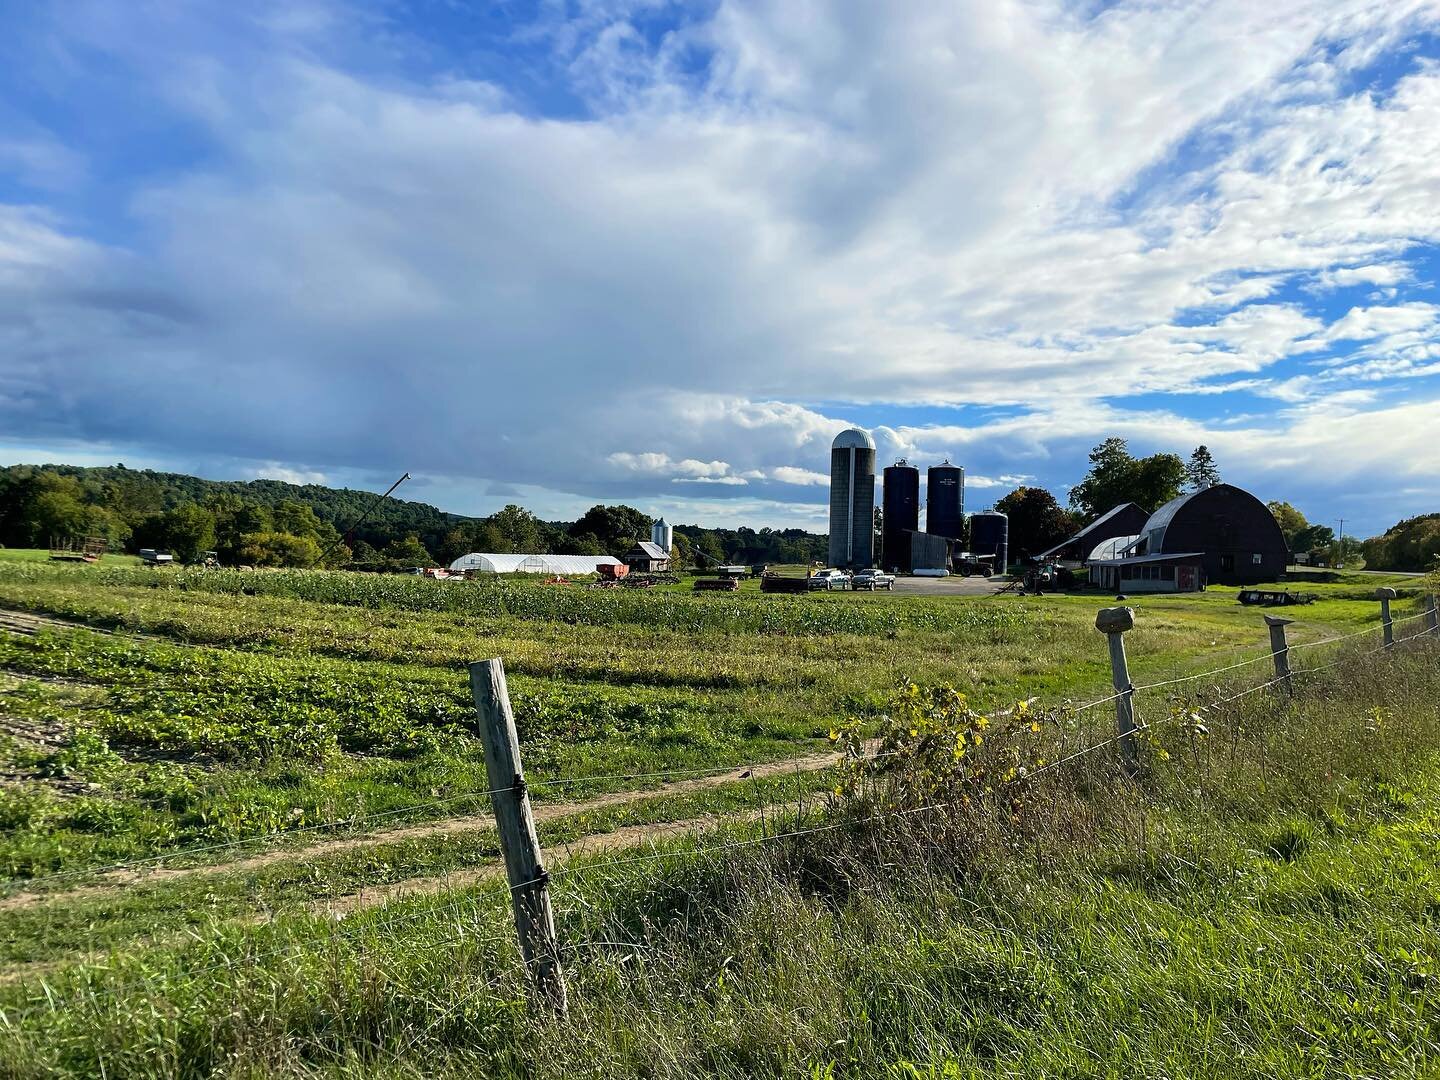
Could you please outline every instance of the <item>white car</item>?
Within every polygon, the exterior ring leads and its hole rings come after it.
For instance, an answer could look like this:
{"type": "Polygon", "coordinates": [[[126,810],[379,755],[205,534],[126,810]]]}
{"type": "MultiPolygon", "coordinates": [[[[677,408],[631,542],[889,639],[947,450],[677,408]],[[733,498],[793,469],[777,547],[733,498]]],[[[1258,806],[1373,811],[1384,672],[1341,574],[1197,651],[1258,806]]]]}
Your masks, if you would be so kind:
{"type": "Polygon", "coordinates": [[[851,581],[850,576],[840,569],[826,569],[818,571],[809,578],[809,589],[814,590],[821,590],[844,589],[849,587],[851,581]]]}

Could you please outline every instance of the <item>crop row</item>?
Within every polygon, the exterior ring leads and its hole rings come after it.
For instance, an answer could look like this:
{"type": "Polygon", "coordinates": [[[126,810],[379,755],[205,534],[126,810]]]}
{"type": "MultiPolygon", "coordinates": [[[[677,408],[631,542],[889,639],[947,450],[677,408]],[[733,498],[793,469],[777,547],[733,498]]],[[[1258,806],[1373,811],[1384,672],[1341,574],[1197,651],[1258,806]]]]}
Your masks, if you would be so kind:
{"type": "MultiPolygon", "coordinates": [[[[427,797],[479,791],[487,785],[464,669],[361,663],[171,645],[76,630],[0,636],[0,712],[14,736],[0,739],[0,766],[22,781],[0,787],[0,864],[13,876],[203,841],[243,838],[417,804],[427,797]]],[[[541,776],[588,775],[734,757],[776,735],[742,720],[728,697],[677,690],[533,681],[513,679],[512,696],[529,766],[541,776]]],[[[484,802],[468,796],[420,814],[458,813],[484,802]]]]}
{"type": "MultiPolygon", "coordinates": [[[[338,751],[403,758],[439,749],[474,749],[472,704],[463,672],[346,663],[184,647],[60,630],[31,637],[0,636],[0,668],[40,677],[81,680],[105,687],[105,702],[85,710],[83,725],[115,746],[230,762],[256,762],[282,758],[319,761],[338,751]]],[[[650,735],[714,709],[711,697],[678,691],[553,683],[531,684],[526,679],[513,693],[518,726],[532,756],[543,760],[548,745],[650,735]]]]}
{"type": "Polygon", "coordinates": [[[258,572],[208,569],[151,569],[139,567],[57,567],[35,563],[0,564],[0,580],[19,582],[72,581],[82,574],[92,587],[143,586],[163,590],[189,590],[226,594],[274,596],[360,607],[445,612],[488,618],[505,617],[597,626],[635,625],[693,633],[716,632],[790,635],[885,634],[905,630],[943,630],[976,643],[1010,639],[1027,626],[1030,615],[1013,606],[964,604],[926,599],[834,596],[772,596],[711,593],[694,595],[623,590],[601,591],[501,579],[470,582],[444,582],[415,577],[304,570],[258,572]]]}

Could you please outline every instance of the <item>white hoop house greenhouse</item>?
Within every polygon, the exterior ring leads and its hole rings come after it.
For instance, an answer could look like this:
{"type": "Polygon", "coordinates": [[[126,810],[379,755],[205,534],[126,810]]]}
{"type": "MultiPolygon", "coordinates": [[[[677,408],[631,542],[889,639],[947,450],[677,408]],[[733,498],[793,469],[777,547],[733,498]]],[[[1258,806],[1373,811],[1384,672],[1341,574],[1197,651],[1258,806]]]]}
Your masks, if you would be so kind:
{"type": "Polygon", "coordinates": [[[470,553],[454,561],[449,568],[453,572],[472,570],[478,573],[529,573],[563,575],[596,574],[600,566],[621,566],[620,560],[609,556],[595,556],[531,554],[470,553]]]}

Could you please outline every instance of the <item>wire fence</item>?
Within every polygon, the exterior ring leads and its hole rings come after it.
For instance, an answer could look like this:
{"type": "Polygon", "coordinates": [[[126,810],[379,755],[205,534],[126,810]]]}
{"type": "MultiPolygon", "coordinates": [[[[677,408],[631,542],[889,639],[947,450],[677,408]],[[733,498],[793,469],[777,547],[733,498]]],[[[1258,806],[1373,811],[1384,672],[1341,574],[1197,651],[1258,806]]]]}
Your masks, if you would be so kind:
{"type": "MultiPolygon", "coordinates": [[[[960,800],[950,799],[759,835],[590,862],[572,862],[554,871],[509,885],[510,893],[561,878],[588,876],[608,870],[671,859],[695,858],[832,833],[890,819],[902,819],[958,807],[960,800]]],[[[1072,763],[1190,715],[1211,712],[1304,675],[1322,671],[1426,638],[1440,638],[1440,622],[1433,607],[1390,620],[1391,628],[1424,618],[1430,623],[1424,629],[1357,654],[1343,654],[1330,661],[1293,670],[1182,712],[1174,711],[1099,740],[1000,783],[1003,788],[1031,783],[1072,763]]],[[[127,869],[140,870],[177,858],[233,849],[245,845],[382,820],[466,798],[489,797],[514,790],[514,785],[458,794],[368,815],[360,815],[268,836],[186,848],[167,853],[19,881],[48,882],[127,869]]],[[[748,771],[775,763],[760,763],[529,780],[527,787],[559,787],[584,783],[709,776],[748,771]]],[[[1147,691],[1211,680],[1277,656],[1273,650],[1229,665],[1145,684],[1135,684],[1104,698],[1064,707],[1072,716],[1147,691]]],[[[443,903],[353,923],[355,934],[342,925],[341,936],[357,940],[366,932],[379,933],[428,918],[435,919],[466,906],[476,912],[476,897],[468,892],[443,903]]],[[[316,953],[311,940],[185,969],[184,976],[193,982],[215,972],[287,957],[299,958],[316,953]]],[[[63,1006],[49,981],[41,981],[41,997],[29,1000],[27,1008],[0,1008],[0,1026],[63,1006]]],[[[106,987],[101,992],[88,985],[83,1000],[96,1004],[153,987],[155,976],[106,987]]],[[[1382,624],[1334,637],[1288,646],[1288,651],[1342,643],[1388,629],[1382,624]]],[[[432,945],[450,944],[467,939],[479,945],[514,941],[507,935],[477,936],[461,932],[432,945]]],[[[863,760],[870,761],[905,753],[899,750],[865,755],[863,760]]],[[[572,946],[609,944],[640,948],[632,942],[588,943],[572,946]]]]}

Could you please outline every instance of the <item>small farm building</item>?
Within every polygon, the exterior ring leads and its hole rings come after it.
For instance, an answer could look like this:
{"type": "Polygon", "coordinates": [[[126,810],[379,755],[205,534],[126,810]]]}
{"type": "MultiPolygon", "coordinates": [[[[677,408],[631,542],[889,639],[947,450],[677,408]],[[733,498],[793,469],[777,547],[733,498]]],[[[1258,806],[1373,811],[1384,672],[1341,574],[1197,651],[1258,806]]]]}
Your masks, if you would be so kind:
{"type": "Polygon", "coordinates": [[[1134,538],[1144,527],[1149,514],[1132,501],[1114,507],[1064,541],[1041,553],[1040,560],[1054,560],[1073,569],[1088,561],[1097,547],[1104,542],[1119,537],[1134,538]]]}
{"type": "Polygon", "coordinates": [[[1146,555],[1101,560],[1089,564],[1091,581],[1106,591],[1129,594],[1140,593],[1202,591],[1206,584],[1204,553],[1196,552],[1190,553],[1146,555]]]}
{"type": "Polygon", "coordinates": [[[906,558],[897,561],[894,569],[904,573],[913,573],[924,570],[949,570],[952,541],[947,537],[918,530],[902,530],[903,543],[900,550],[906,558]]]}
{"type": "Polygon", "coordinates": [[[621,561],[609,556],[545,555],[482,553],[470,553],[459,558],[450,565],[450,570],[457,572],[471,570],[481,573],[534,573],[552,575],[584,575],[598,573],[600,566],[619,566],[621,561]]]}
{"type": "Polygon", "coordinates": [[[625,554],[624,561],[633,571],[645,573],[656,573],[668,571],[670,564],[670,553],[655,543],[642,541],[638,543],[625,554]]]}
{"type": "Polygon", "coordinates": [[[1197,552],[1202,556],[1205,580],[1212,584],[1243,585],[1279,580],[1288,564],[1289,550],[1280,528],[1269,508],[1253,495],[1233,485],[1219,484],[1175,498],[1153,513],[1145,523],[1131,555],[1192,557],[1197,552]]]}

